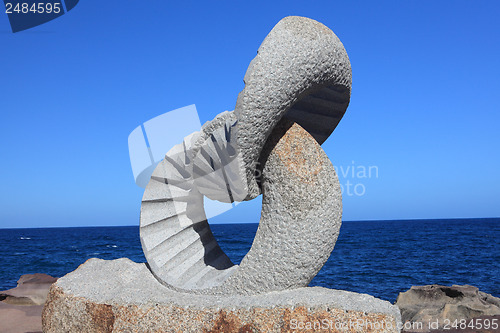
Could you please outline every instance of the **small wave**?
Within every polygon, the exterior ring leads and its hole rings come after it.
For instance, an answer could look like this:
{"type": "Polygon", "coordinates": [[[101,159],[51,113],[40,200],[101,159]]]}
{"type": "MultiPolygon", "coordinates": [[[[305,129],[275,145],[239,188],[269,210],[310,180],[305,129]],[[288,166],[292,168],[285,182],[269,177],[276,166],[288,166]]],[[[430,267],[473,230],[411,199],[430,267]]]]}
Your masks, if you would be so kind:
{"type": "Polygon", "coordinates": [[[18,239],[25,240],[29,240],[32,238],[28,237],[21,237],[18,239]]]}
{"type": "Polygon", "coordinates": [[[107,245],[108,249],[110,247],[115,248],[118,246],[116,245],[107,245]]]}

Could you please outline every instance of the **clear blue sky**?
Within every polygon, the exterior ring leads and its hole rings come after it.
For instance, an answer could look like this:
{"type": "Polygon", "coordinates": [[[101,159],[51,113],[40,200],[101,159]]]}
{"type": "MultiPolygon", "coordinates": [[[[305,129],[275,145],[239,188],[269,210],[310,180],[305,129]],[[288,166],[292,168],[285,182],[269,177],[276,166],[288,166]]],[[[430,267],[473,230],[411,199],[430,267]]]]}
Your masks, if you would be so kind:
{"type": "MultiPolygon", "coordinates": [[[[344,195],[344,220],[476,217],[500,217],[500,113],[500,1],[283,1],[279,2],[263,1],[81,1],[71,12],[44,25],[16,34],[11,33],[6,14],[0,14],[1,65],[0,82],[2,128],[0,132],[0,227],[26,227],[104,225],[138,225],[142,189],[134,184],[128,156],[127,137],[136,126],[164,112],[195,103],[203,124],[220,112],[233,109],[238,92],[243,88],[243,76],[264,37],[281,18],[290,15],[306,16],[324,23],[338,35],[349,54],[353,71],[353,90],[347,114],[323,147],[339,171],[340,183],[358,184],[358,194],[344,195]],[[373,165],[371,179],[349,173],[353,165],[358,170],[373,165]]],[[[259,202],[242,204],[236,209],[216,218],[215,222],[259,222],[259,202]]]]}

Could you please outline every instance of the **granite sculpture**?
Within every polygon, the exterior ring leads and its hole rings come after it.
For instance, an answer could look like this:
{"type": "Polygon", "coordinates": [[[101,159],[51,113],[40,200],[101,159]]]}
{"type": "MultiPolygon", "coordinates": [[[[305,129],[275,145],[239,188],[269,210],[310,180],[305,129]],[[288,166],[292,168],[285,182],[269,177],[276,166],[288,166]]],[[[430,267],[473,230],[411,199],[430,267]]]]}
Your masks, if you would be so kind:
{"type": "Polygon", "coordinates": [[[349,103],[351,86],[351,71],[349,59],[343,45],[334,33],[321,23],[304,17],[286,17],[276,25],[262,43],[255,58],[251,62],[244,77],[245,87],[238,97],[234,112],[223,112],[169,151],[153,173],[142,200],[140,230],[142,246],[152,272],[165,285],[186,292],[219,294],[228,293],[252,294],[307,286],[329,257],[339,233],[342,211],[340,186],[332,164],[320,146],[333,131],[344,114],[349,103]],[[263,193],[261,221],[252,247],[239,266],[232,263],[218,245],[210,230],[203,208],[203,196],[224,202],[250,200],[263,193]]]}
{"type": "Polygon", "coordinates": [[[398,307],[372,296],[339,290],[307,286],[329,257],[339,233],[342,210],[340,186],[332,164],[320,146],[333,131],[345,112],[350,99],[351,79],[350,63],[342,44],[330,29],[311,19],[300,17],[286,17],[275,26],[261,45],[244,78],[245,87],[238,97],[234,111],[221,113],[170,150],[154,171],[144,193],[141,209],[140,237],[148,265],[124,258],[115,260],[90,259],[52,285],[42,316],[43,332],[296,332],[321,330],[325,332],[400,332],[401,318],[398,307]],[[261,219],[252,247],[239,265],[234,265],[218,245],[210,230],[203,207],[204,197],[225,202],[251,200],[262,194],[261,219]]]}

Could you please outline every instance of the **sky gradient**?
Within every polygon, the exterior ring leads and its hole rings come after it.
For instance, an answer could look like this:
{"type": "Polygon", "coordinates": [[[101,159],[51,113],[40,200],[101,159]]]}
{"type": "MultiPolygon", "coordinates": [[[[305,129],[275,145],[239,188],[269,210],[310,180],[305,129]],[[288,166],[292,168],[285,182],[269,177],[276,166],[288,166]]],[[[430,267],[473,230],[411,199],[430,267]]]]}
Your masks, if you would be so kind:
{"type": "MultiPolygon", "coordinates": [[[[0,14],[1,64],[0,83],[2,126],[0,133],[0,175],[2,182],[0,194],[0,227],[18,227],[138,225],[142,189],[135,185],[128,155],[127,139],[130,132],[145,121],[168,111],[195,103],[203,124],[220,112],[234,109],[238,92],[243,89],[243,77],[262,40],[280,19],[289,15],[307,16],[321,22],[333,30],[344,44],[351,61],[353,76],[351,102],[346,114],[323,148],[337,168],[340,182],[344,187],[343,218],[347,220],[500,217],[500,130],[500,23],[500,3],[496,1],[380,1],[376,2],[294,1],[269,2],[257,1],[180,2],[176,1],[82,1],[70,12],[57,19],[24,32],[11,33],[6,13],[0,14]]],[[[258,222],[260,214],[258,199],[215,218],[211,222],[258,222]]]]}

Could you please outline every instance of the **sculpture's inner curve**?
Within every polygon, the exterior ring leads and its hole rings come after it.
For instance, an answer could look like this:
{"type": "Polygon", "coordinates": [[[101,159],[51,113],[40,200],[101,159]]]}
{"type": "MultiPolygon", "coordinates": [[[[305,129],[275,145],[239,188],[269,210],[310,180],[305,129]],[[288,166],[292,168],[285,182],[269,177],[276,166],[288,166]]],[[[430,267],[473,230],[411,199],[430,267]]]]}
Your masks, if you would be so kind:
{"type": "Polygon", "coordinates": [[[350,98],[350,92],[345,86],[339,85],[334,86],[328,86],[317,89],[297,101],[283,116],[301,125],[307,131],[321,144],[329,137],[340,121],[346,111],[350,98]]]}

